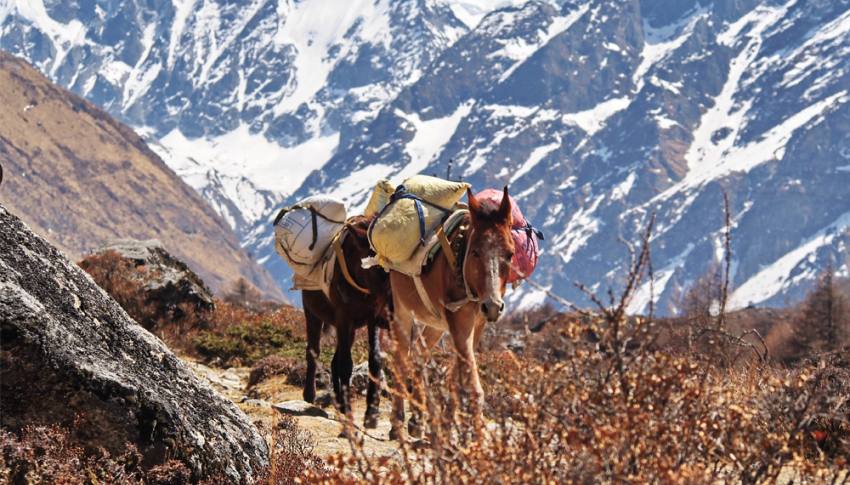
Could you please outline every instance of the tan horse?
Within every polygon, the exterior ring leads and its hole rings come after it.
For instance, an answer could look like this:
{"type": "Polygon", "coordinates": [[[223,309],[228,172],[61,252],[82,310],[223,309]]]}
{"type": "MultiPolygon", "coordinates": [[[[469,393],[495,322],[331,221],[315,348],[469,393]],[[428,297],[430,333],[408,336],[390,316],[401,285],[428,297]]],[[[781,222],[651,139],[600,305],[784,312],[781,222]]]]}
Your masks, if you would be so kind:
{"type": "MultiPolygon", "coordinates": [[[[404,362],[410,352],[412,330],[415,322],[424,325],[421,348],[431,348],[447,330],[450,334],[456,351],[456,368],[460,386],[480,405],[475,407],[477,424],[483,424],[480,413],[483,396],[474,350],[482,334],[485,322],[496,322],[504,308],[504,295],[514,249],[511,233],[511,203],[505,186],[501,205],[488,200],[479,202],[468,189],[469,215],[459,229],[448,235],[453,255],[447,256],[442,250],[424,270],[420,279],[430,301],[427,305],[417,290],[414,278],[394,271],[390,273],[394,312],[391,328],[396,345],[396,355],[404,362]]],[[[400,392],[395,395],[392,427],[389,438],[397,440],[404,424],[404,394],[400,392]]],[[[413,412],[408,428],[409,433],[415,437],[421,434],[417,413],[413,412]]],[[[414,386],[414,399],[420,399],[414,386]]]]}

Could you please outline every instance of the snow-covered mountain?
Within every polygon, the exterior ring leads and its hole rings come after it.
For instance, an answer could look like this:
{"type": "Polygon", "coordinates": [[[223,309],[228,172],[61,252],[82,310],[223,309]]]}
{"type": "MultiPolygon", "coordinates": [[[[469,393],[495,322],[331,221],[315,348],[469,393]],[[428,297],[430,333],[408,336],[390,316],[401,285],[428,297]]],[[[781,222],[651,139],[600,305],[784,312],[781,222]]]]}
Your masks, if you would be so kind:
{"type": "MultiPolygon", "coordinates": [[[[847,275],[850,223],[850,0],[584,0],[580,1],[470,0],[254,0],[246,3],[221,0],[75,0],[0,0],[0,47],[28,59],[55,80],[99,104],[143,132],[159,153],[233,225],[253,253],[285,283],[288,273],[271,249],[268,219],[280,204],[317,192],[336,193],[358,208],[379,176],[399,180],[418,172],[444,174],[451,159],[454,173],[480,188],[508,183],[526,213],[547,234],[545,253],[534,281],[573,301],[584,301],[571,283],[578,280],[600,289],[622,282],[629,255],[620,240],[634,241],[653,212],[659,221],[653,241],[654,296],[663,311],[674,312],[683,290],[722,258],[723,190],[729,194],[733,213],[733,305],[778,304],[798,298],[828,262],[847,275]]],[[[512,297],[529,304],[541,301],[542,293],[523,286],[512,297]]],[[[647,283],[630,309],[644,311],[652,294],[647,283]]]]}

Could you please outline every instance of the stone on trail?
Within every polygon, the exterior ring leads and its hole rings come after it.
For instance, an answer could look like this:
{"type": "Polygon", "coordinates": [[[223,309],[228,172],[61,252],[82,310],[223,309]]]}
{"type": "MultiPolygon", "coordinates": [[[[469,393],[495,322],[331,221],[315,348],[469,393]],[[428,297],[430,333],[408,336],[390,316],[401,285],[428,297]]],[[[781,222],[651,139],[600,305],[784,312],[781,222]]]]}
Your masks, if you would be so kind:
{"type": "Polygon", "coordinates": [[[237,407],[195,376],[186,364],[174,355],[161,341],[133,321],[89,276],[0,205],[0,426],[15,432],[28,425],[58,425],[69,428],[76,443],[89,448],[103,447],[113,453],[122,453],[129,442],[139,448],[145,466],[152,466],[173,457],[187,463],[196,480],[207,477],[232,483],[252,483],[268,464],[269,449],[257,429],[237,407]]]}
{"type": "Polygon", "coordinates": [[[324,418],[329,418],[328,413],[322,409],[314,405],[302,400],[291,400],[278,403],[272,405],[272,407],[281,413],[296,416],[310,416],[324,418]]]}

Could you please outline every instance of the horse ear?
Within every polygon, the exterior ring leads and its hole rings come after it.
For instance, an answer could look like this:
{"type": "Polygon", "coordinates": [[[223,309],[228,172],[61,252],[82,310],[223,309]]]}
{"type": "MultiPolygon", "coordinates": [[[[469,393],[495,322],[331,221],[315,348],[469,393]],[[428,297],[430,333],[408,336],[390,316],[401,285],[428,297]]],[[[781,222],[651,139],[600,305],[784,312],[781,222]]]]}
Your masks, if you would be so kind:
{"type": "Polygon", "coordinates": [[[467,191],[468,203],[470,212],[474,214],[479,211],[480,205],[478,201],[473,194],[470,188],[468,186],[467,191]]]}
{"type": "Polygon", "coordinates": [[[508,186],[506,185],[503,190],[503,195],[500,206],[499,211],[499,215],[501,219],[512,223],[511,217],[512,215],[512,206],[509,194],[508,186]]]}

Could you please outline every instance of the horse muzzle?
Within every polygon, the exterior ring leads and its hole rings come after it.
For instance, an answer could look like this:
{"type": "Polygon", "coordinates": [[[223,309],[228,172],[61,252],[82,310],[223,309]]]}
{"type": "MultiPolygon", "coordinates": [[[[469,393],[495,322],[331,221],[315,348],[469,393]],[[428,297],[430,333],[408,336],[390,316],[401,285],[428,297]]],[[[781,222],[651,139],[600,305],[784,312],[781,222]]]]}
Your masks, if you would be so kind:
{"type": "Polygon", "coordinates": [[[503,311],[505,306],[504,302],[500,300],[496,301],[492,299],[489,299],[482,302],[481,307],[482,312],[485,316],[488,322],[494,322],[499,319],[503,311]]]}

